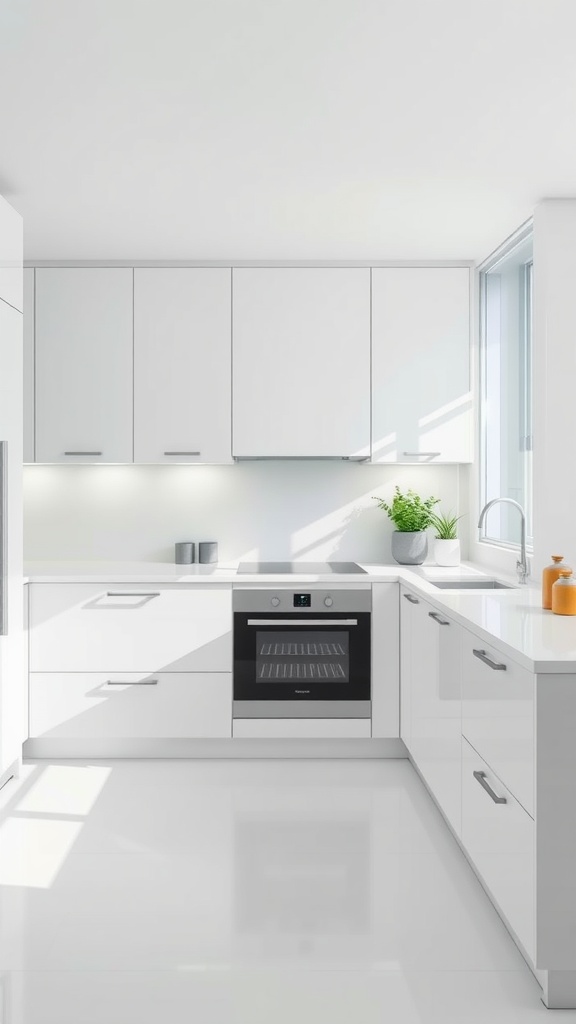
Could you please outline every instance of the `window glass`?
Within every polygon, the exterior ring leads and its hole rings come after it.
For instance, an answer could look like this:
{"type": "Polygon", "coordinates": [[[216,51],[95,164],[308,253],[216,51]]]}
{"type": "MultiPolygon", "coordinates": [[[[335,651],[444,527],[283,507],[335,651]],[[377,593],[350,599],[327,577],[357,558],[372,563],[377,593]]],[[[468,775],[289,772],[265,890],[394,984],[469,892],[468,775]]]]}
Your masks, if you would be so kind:
{"type": "MultiPolygon", "coordinates": [[[[529,235],[482,270],[480,277],[481,321],[481,421],[480,496],[482,505],[496,497],[512,498],[522,505],[527,515],[527,538],[530,543],[532,531],[532,239],[529,235]]],[[[485,520],[485,539],[504,544],[518,544],[520,537],[520,518],[517,509],[500,503],[490,510],[485,520]]]]}

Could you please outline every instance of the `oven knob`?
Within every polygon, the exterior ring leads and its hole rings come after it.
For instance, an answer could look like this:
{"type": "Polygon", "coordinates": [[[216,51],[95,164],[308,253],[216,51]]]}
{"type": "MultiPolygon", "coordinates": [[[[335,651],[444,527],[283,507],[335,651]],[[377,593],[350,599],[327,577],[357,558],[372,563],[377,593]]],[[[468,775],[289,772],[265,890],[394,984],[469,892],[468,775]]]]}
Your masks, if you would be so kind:
{"type": "Polygon", "coordinates": [[[272,597],[271,602],[272,606],[277,607],[280,603],[280,598],[276,596],[272,597]]]}
{"type": "Polygon", "coordinates": [[[325,606],[330,607],[333,605],[333,601],[332,597],[328,596],[324,598],[324,602],[325,606]]]}

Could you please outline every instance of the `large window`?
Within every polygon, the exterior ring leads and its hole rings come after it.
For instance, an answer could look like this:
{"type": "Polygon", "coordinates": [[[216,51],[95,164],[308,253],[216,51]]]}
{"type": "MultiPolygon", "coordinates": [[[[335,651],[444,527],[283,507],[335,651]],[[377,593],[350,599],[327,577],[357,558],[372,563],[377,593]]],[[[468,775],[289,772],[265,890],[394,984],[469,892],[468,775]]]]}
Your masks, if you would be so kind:
{"type": "MultiPolygon", "coordinates": [[[[524,234],[515,244],[481,269],[480,278],[481,322],[481,361],[480,394],[481,415],[480,498],[482,505],[496,497],[512,498],[522,505],[527,515],[527,537],[530,544],[532,534],[532,234],[524,234]]],[[[520,535],[520,516],[512,506],[500,504],[491,509],[485,521],[485,540],[503,545],[518,544],[520,535]]]]}

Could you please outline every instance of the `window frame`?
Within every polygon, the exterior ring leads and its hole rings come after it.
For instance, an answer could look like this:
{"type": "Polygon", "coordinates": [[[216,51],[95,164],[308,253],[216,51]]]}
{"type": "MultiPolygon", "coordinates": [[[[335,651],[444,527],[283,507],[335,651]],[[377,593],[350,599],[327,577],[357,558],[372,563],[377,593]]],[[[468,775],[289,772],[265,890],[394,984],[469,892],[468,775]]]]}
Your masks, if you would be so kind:
{"type": "MultiPolygon", "coordinates": [[[[477,483],[478,489],[479,513],[487,501],[489,471],[488,456],[488,402],[489,374],[487,370],[488,341],[487,334],[488,327],[487,290],[488,275],[531,239],[533,234],[532,223],[528,222],[478,267],[479,334],[478,355],[478,394],[479,398],[478,421],[479,434],[477,483]]],[[[519,331],[521,340],[519,354],[519,384],[518,403],[520,451],[527,452],[533,450],[533,436],[528,427],[533,428],[533,361],[533,337],[532,320],[533,298],[533,254],[518,266],[522,276],[520,287],[519,331]]],[[[533,493],[531,462],[528,467],[528,474],[523,468],[523,505],[526,513],[528,530],[532,522],[533,493]]],[[[485,521],[478,543],[505,551],[518,551],[518,542],[487,535],[485,521]]],[[[531,554],[533,550],[533,538],[529,532],[526,538],[527,551],[531,554]]]]}

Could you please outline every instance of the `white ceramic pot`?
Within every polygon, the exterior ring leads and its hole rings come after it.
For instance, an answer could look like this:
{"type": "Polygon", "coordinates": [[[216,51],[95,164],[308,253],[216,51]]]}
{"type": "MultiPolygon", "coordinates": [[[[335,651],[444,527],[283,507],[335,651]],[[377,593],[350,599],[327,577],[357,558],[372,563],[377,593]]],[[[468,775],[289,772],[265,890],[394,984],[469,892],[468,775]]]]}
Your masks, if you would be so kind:
{"type": "Polygon", "coordinates": [[[460,563],[460,542],[458,538],[452,539],[436,539],[434,541],[434,556],[436,564],[440,566],[458,566],[460,563]]]}

